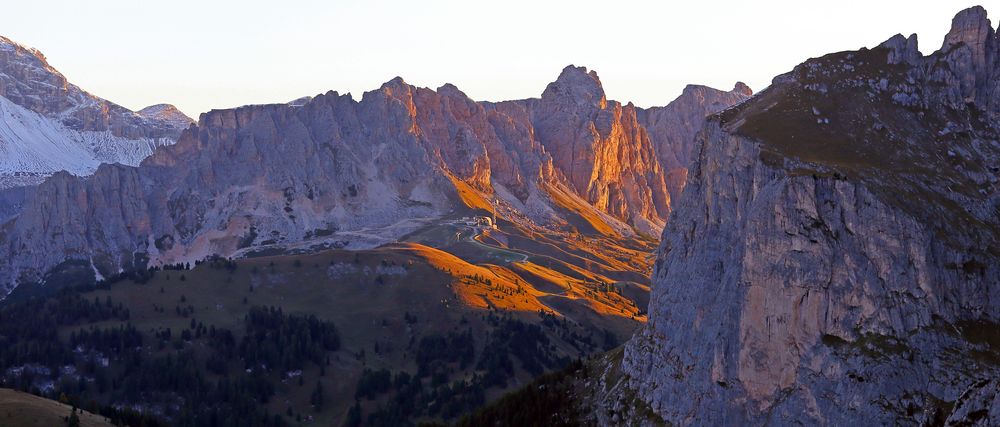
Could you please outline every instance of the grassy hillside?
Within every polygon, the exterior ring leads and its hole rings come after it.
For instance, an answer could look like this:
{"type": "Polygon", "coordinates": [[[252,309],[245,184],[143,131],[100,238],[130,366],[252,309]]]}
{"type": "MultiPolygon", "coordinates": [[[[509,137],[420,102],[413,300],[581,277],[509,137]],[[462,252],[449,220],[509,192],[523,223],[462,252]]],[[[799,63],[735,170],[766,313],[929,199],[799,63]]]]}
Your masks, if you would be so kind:
{"type": "Polygon", "coordinates": [[[363,251],[330,250],[320,253],[209,261],[184,269],[159,270],[139,280],[127,279],[81,290],[65,290],[54,295],[10,301],[0,309],[0,340],[17,344],[0,351],[4,385],[56,395],[64,393],[76,401],[129,407],[162,421],[193,420],[193,425],[209,425],[212,417],[228,418],[233,410],[248,414],[244,425],[358,425],[405,425],[410,422],[452,419],[577,358],[608,349],[627,338],[637,324],[635,304],[608,286],[601,288],[594,274],[570,269],[564,274],[526,260],[473,264],[451,254],[412,242],[363,251]],[[316,327],[336,330],[336,346],[317,336],[316,327]],[[48,325],[36,332],[31,324],[48,325]]]}
{"type": "MultiPolygon", "coordinates": [[[[73,410],[71,406],[56,401],[9,389],[0,388],[0,425],[14,427],[55,427],[68,425],[67,420],[73,410]]],[[[84,411],[77,411],[81,427],[109,427],[113,425],[104,417],[84,411]]]]}
{"type": "Polygon", "coordinates": [[[236,261],[218,258],[190,265],[177,265],[126,274],[94,285],[80,285],[92,270],[85,262],[44,286],[22,287],[0,305],[0,385],[67,399],[126,424],[169,425],[370,425],[393,426],[450,421],[577,359],[615,347],[645,321],[644,309],[648,301],[652,241],[619,235],[599,216],[553,229],[501,218],[499,228],[473,226],[465,216],[489,215],[481,195],[468,188],[463,197],[469,208],[412,232],[397,243],[360,251],[262,245],[236,261]],[[579,234],[585,222],[607,232],[579,234]]]}

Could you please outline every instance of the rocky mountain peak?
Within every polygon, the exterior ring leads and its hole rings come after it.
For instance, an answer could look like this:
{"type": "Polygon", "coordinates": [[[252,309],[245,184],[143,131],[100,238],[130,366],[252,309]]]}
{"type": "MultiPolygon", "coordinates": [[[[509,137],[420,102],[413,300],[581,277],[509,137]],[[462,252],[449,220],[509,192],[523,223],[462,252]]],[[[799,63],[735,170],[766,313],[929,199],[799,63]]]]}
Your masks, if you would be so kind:
{"type": "Polygon", "coordinates": [[[753,95],[752,89],[742,81],[738,81],[730,92],[733,93],[748,97],[753,95]]]}
{"type": "Polygon", "coordinates": [[[30,110],[43,114],[50,114],[64,111],[85,101],[85,94],[77,88],[69,84],[64,76],[48,64],[44,55],[36,49],[26,47],[0,35],[0,95],[30,110]]]}
{"type": "Polygon", "coordinates": [[[365,92],[362,98],[362,103],[363,102],[373,96],[380,97],[385,97],[399,100],[405,103],[408,103],[412,102],[411,96],[413,87],[406,82],[402,77],[397,76],[386,82],[381,85],[378,90],[365,92]]]}
{"type": "Polygon", "coordinates": [[[0,35],[0,51],[12,51],[17,50],[26,53],[47,65],[47,60],[43,54],[36,48],[25,46],[6,37],[0,35]]]}
{"type": "Polygon", "coordinates": [[[411,86],[401,77],[397,76],[384,83],[379,89],[407,89],[411,86]]]}
{"type": "Polygon", "coordinates": [[[81,175],[90,175],[100,163],[116,163],[136,165],[158,146],[171,144],[193,121],[174,107],[166,104],[155,105],[136,112],[95,96],[70,83],[60,72],[49,65],[44,55],[36,49],[28,48],[5,37],[0,37],[0,107],[5,113],[0,122],[0,168],[0,188],[36,184],[54,172],[64,170],[81,175]]]}
{"type": "Polygon", "coordinates": [[[933,69],[928,78],[939,83],[944,90],[937,95],[953,107],[962,108],[963,104],[973,102],[992,115],[1000,115],[1000,101],[996,95],[1000,90],[1000,82],[995,78],[1000,71],[997,61],[1000,56],[1000,42],[987,16],[986,10],[979,6],[960,11],[953,19],[951,28],[945,37],[941,50],[932,55],[930,61],[943,66],[933,69]]]}
{"type": "Polygon", "coordinates": [[[687,85],[680,96],[666,106],[646,109],[641,115],[641,120],[656,148],[660,163],[666,175],[666,183],[671,199],[677,199],[684,188],[687,177],[687,171],[696,135],[705,122],[705,117],[719,112],[743,101],[752,95],[752,90],[741,82],[737,82],[732,91],[728,92],[701,85],[687,85]]]}
{"type": "MultiPolygon", "coordinates": [[[[44,55],[36,49],[25,47],[7,38],[0,38],[0,95],[26,109],[59,121],[61,125],[76,131],[110,131],[114,136],[131,139],[144,138],[176,138],[184,127],[176,128],[171,122],[143,120],[147,118],[114,103],[95,96],[70,83],[60,72],[49,65],[44,55]]],[[[173,114],[171,118],[181,120],[183,115],[173,114]]]]}
{"type": "Polygon", "coordinates": [[[946,51],[952,46],[962,43],[973,48],[977,52],[985,57],[986,50],[992,41],[995,34],[992,28],[990,20],[987,17],[987,12],[982,6],[974,6],[958,13],[952,20],[952,27],[945,37],[942,47],[942,51],[946,51]]]}
{"type": "Polygon", "coordinates": [[[914,64],[923,56],[918,48],[918,40],[916,34],[912,34],[908,37],[905,37],[901,34],[897,34],[879,45],[880,48],[884,48],[889,50],[887,61],[890,64],[894,64],[905,63],[914,64]]]}
{"type": "Polygon", "coordinates": [[[456,86],[450,83],[445,83],[435,91],[444,96],[457,96],[463,98],[467,98],[467,95],[456,86]]]}
{"type": "Polygon", "coordinates": [[[143,108],[135,113],[148,120],[156,121],[160,121],[168,124],[176,129],[181,130],[185,129],[192,124],[194,120],[182,112],[173,105],[169,104],[156,104],[143,108]]]}
{"type": "Polygon", "coordinates": [[[558,78],[547,86],[542,95],[542,99],[560,99],[570,101],[578,105],[594,105],[603,108],[606,104],[606,96],[599,78],[595,71],[588,71],[586,67],[577,67],[572,64],[563,69],[558,78]]]}

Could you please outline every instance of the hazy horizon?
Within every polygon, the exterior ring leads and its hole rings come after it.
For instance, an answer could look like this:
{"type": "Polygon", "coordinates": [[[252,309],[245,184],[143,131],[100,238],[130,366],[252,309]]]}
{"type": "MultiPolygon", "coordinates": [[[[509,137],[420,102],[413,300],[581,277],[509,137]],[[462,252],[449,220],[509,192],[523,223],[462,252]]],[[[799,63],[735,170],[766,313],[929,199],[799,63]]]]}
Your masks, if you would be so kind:
{"type": "Polygon", "coordinates": [[[399,75],[412,85],[435,88],[451,82],[475,100],[492,101],[537,97],[566,65],[584,66],[599,73],[609,98],[646,107],[667,104],[688,84],[701,84],[728,91],[739,80],[758,92],[775,77],[806,59],[830,52],[872,47],[897,33],[918,33],[924,55],[937,50],[955,12],[978,3],[998,14],[1000,1],[942,2],[916,6],[906,1],[866,2],[851,0],[820,6],[788,1],[755,2],[709,1],[682,5],[641,1],[602,7],[598,2],[511,2],[497,6],[441,1],[422,4],[403,2],[305,2],[279,9],[260,1],[198,3],[191,1],[150,4],[114,0],[81,4],[69,1],[19,2],[8,6],[0,19],[0,34],[43,52],[55,68],[85,90],[134,110],[157,103],[172,103],[192,117],[211,109],[287,101],[333,90],[356,97],[399,75]]]}

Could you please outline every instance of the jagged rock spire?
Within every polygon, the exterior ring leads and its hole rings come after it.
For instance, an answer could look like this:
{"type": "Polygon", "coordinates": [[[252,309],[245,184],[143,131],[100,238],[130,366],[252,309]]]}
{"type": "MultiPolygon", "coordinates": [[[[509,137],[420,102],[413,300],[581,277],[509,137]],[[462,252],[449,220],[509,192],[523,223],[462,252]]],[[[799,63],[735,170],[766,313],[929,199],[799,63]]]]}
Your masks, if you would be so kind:
{"type": "Polygon", "coordinates": [[[987,17],[987,11],[980,6],[976,6],[960,11],[953,19],[951,28],[945,37],[942,47],[943,52],[953,46],[962,43],[972,48],[978,54],[984,56],[988,46],[992,43],[995,36],[995,33],[991,26],[991,22],[987,17]]]}
{"type": "Polygon", "coordinates": [[[749,97],[753,95],[753,91],[748,85],[741,81],[738,81],[730,92],[733,93],[738,94],[749,97]]]}
{"type": "Polygon", "coordinates": [[[542,94],[542,98],[547,99],[564,98],[578,104],[604,105],[606,101],[605,93],[596,71],[588,71],[586,67],[577,67],[571,64],[563,69],[556,81],[549,84],[542,94]]]}
{"type": "Polygon", "coordinates": [[[951,28],[945,37],[939,55],[958,81],[957,94],[951,102],[974,102],[986,110],[996,113],[998,105],[996,95],[999,91],[997,75],[1000,65],[996,63],[1000,55],[1000,43],[985,10],[980,5],[960,11],[953,19],[951,28]]]}
{"type": "Polygon", "coordinates": [[[897,64],[904,63],[915,64],[922,56],[918,48],[918,39],[916,34],[912,34],[908,37],[905,37],[901,34],[897,34],[892,37],[878,46],[889,50],[887,61],[891,64],[897,64]]]}

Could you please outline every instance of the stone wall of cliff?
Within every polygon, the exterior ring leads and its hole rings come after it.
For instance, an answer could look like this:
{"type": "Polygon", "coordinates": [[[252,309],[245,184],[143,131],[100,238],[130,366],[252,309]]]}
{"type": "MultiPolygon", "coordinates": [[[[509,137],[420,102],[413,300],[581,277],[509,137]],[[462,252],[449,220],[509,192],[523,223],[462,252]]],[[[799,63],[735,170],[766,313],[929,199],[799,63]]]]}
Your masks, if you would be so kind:
{"type": "Polygon", "coordinates": [[[710,120],[698,138],[686,189],[666,227],[657,256],[647,327],[626,345],[623,367],[632,387],[665,421],[685,425],[816,425],[942,423],[972,383],[1000,374],[1000,286],[997,168],[992,167],[1000,154],[994,101],[980,96],[993,86],[996,37],[981,7],[959,13],[941,51],[925,57],[916,50],[915,38],[896,37],[876,49],[832,54],[805,62],[749,101],[710,120]]]}

